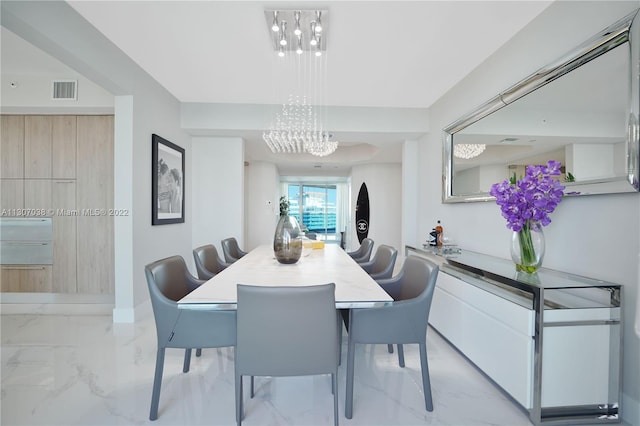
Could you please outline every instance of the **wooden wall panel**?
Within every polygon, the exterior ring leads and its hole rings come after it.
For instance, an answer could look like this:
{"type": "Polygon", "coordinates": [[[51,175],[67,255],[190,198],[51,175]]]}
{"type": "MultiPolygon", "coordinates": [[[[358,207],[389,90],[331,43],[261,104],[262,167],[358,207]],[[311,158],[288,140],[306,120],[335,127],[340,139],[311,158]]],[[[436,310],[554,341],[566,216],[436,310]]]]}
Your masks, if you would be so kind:
{"type": "Polygon", "coordinates": [[[2,115],[0,122],[0,178],[24,178],[24,116],[6,115],[2,115]]]}
{"type": "Polygon", "coordinates": [[[77,273],[78,291],[82,293],[114,293],[114,260],[113,217],[108,215],[108,211],[113,208],[113,116],[79,116],[77,122],[77,206],[80,211],[84,209],[98,213],[94,215],[80,214],[77,219],[77,273]]]}
{"type": "Polygon", "coordinates": [[[76,140],[76,116],[64,116],[52,116],[52,177],[55,179],[72,179],[76,178],[76,149],[77,145],[76,140]]]}
{"type": "Polygon", "coordinates": [[[51,292],[51,266],[27,265],[4,265],[0,267],[0,290],[3,292],[32,292],[47,293],[51,292]]]}
{"type": "Polygon", "coordinates": [[[52,291],[58,293],[78,293],[77,282],[77,252],[76,248],[77,240],[77,216],[75,216],[76,208],[76,180],[57,180],[52,182],[52,207],[56,212],[53,218],[53,255],[52,278],[52,291]]]}
{"type": "Polygon", "coordinates": [[[25,209],[35,209],[39,211],[31,216],[43,216],[47,214],[42,214],[42,210],[47,210],[51,208],[52,204],[52,188],[51,180],[47,179],[24,179],[24,205],[25,209]]]}
{"type": "Polygon", "coordinates": [[[52,124],[52,120],[51,116],[25,116],[24,158],[24,178],[51,178],[51,153],[52,145],[51,140],[52,124]]]}
{"type": "Polygon", "coordinates": [[[0,184],[0,208],[7,211],[5,215],[3,211],[3,216],[13,216],[16,211],[24,208],[24,179],[1,179],[0,184]]]}

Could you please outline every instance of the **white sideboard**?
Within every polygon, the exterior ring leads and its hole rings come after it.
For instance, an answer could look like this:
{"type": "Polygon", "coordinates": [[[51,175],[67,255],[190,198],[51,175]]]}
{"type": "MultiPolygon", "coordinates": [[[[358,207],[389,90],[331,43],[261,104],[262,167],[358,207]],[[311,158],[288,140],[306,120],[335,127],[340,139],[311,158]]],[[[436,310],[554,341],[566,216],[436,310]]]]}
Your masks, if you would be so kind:
{"type": "Polygon", "coordinates": [[[406,254],[426,256],[440,264],[440,270],[429,319],[430,325],[443,336],[527,411],[533,424],[620,423],[621,335],[621,285],[545,269],[531,275],[517,272],[510,261],[468,251],[443,255],[442,249],[418,249],[406,246],[406,254]]]}

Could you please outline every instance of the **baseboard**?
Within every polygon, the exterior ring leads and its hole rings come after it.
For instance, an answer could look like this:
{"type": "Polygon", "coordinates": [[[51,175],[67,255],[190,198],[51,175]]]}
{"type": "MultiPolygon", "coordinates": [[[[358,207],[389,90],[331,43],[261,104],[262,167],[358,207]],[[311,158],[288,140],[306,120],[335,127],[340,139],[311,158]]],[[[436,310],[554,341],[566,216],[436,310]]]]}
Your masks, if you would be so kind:
{"type": "Polygon", "coordinates": [[[110,315],[114,306],[113,299],[113,295],[105,294],[75,294],[53,293],[0,293],[0,313],[9,315],[14,314],[66,315],[110,315]]]}
{"type": "Polygon", "coordinates": [[[92,304],[72,303],[74,304],[54,303],[42,303],[38,304],[32,303],[2,303],[0,306],[0,313],[3,315],[16,315],[20,314],[43,315],[111,315],[113,308],[113,304],[100,304],[96,303],[92,304]]]}

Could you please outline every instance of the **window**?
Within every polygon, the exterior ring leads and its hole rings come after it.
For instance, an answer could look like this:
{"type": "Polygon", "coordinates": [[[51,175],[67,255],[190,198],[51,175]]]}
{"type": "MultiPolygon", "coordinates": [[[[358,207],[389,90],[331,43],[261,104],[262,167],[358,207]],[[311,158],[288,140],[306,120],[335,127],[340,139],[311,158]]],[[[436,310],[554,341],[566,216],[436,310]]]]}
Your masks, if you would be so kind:
{"type": "Polygon", "coordinates": [[[286,192],[290,205],[289,214],[297,219],[303,229],[311,233],[315,233],[318,240],[340,243],[341,239],[341,231],[345,231],[345,223],[344,216],[348,210],[348,201],[341,201],[341,194],[348,190],[346,184],[334,184],[287,183],[286,192]]]}

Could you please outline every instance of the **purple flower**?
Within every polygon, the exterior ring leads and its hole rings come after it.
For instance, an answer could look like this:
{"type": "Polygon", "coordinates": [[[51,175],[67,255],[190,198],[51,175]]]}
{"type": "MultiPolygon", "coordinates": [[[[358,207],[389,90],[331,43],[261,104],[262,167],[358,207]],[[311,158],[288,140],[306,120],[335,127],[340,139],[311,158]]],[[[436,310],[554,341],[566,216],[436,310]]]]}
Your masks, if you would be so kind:
{"type": "Polygon", "coordinates": [[[508,180],[493,184],[489,193],[496,198],[496,202],[500,207],[502,215],[507,221],[507,227],[517,232],[521,230],[526,223],[534,227],[545,226],[551,223],[550,215],[562,200],[565,187],[556,179],[551,177],[561,175],[561,162],[549,161],[546,166],[536,165],[527,166],[525,176],[513,184],[508,180]]]}

